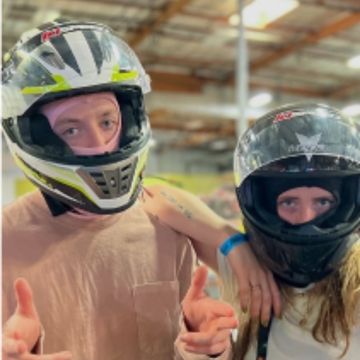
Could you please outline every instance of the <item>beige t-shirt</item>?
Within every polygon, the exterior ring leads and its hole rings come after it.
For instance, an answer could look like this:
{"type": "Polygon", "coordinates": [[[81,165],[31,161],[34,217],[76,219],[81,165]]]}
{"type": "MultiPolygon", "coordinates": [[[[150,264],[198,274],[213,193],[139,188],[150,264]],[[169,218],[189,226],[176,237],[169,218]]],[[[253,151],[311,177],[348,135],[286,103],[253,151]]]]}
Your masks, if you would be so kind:
{"type": "Polygon", "coordinates": [[[15,308],[13,285],[15,279],[21,275],[28,280],[33,291],[35,303],[45,332],[44,353],[68,350],[72,352],[74,360],[113,360],[117,359],[132,360],[169,360],[174,358],[174,342],[179,330],[180,303],[190,283],[194,258],[191,246],[187,238],[171,229],[143,210],[139,202],[126,211],[115,215],[103,216],[90,220],[76,218],[69,214],[52,217],[39,191],[23,197],[3,210],[3,321],[7,320],[15,308]]]}

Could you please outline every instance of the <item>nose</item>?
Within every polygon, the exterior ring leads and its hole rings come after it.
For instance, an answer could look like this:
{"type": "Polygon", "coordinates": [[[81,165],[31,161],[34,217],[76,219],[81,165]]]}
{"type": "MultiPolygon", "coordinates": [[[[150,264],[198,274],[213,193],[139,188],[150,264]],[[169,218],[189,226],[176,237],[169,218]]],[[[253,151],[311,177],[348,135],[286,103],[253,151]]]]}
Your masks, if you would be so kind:
{"type": "Polygon", "coordinates": [[[96,124],[90,124],[92,123],[88,124],[87,132],[87,136],[86,147],[93,148],[100,147],[106,145],[107,140],[104,134],[103,133],[96,124]]]}
{"type": "Polygon", "coordinates": [[[308,222],[316,218],[318,214],[317,213],[311,206],[302,206],[299,210],[297,218],[297,223],[299,224],[308,222]]]}

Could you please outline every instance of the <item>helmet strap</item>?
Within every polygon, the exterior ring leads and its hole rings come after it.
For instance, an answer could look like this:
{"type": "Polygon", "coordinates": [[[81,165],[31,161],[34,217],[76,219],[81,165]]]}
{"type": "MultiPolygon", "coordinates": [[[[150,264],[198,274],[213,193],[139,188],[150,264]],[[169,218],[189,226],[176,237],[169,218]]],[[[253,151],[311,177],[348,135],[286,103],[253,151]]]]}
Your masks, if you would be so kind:
{"type": "Polygon", "coordinates": [[[41,192],[52,215],[52,216],[56,217],[66,213],[67,212],[72,210],[72,209],[69,205],[65,204],[51,196],[47,194],[43,191],[41,189],[41,192]]]}

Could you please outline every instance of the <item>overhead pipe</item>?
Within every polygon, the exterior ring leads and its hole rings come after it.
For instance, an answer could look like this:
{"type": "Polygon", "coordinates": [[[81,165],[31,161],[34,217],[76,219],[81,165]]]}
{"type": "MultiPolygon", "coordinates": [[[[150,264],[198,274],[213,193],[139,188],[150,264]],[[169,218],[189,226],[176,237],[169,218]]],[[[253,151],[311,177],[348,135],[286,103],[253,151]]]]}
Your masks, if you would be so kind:
{"type": "Polygon", "coordinates": [[[248,53],[247,44],[245,36],[245,29],[243,15],[244,3],[246,2],[243,0],[238,0],[238,12],[239,16],[238,33],[238,41],[236,61],[235,82],[236,106],[238,110],[238,113],[236,125],[237,138],[246,130],[247,126],[247,112],[248,102],[249,80],[249,70],[248,53]]]}

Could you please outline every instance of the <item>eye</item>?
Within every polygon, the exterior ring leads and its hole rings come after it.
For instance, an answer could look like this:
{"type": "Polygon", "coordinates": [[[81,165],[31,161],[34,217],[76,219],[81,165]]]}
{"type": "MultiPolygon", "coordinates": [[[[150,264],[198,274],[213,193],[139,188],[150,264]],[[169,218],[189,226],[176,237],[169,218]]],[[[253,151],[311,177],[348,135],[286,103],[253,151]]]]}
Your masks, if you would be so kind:
{"type": "Polygon", "coordinates": [[[61,136],[66,137],[71,137],[75,136],[79,133],[79,129],[75,127],[72,127],[68,128],[61,132],[61,136]]]}
{"type": "Polygon", "coordinates": [[[290,208],[294,208],[297,204],[296,200],[291,198],[286,198],[278,201],[277,205],[279,206],[277,207],[290,208]]]}
{"type": "Polygon", "coordinates": [[[103,119],[101,122],[101,126],[106,129],[110,129],[109,130],[113,129],[117,126],[117,122],[111,119],[103,119]]]}
{"type": "Polygon", "coordinates": [[[335,203],[335,200],[327,198],[319,198],[321,199],[317,199],[317,205],[320,207],[333,207],[335,203]]]}

